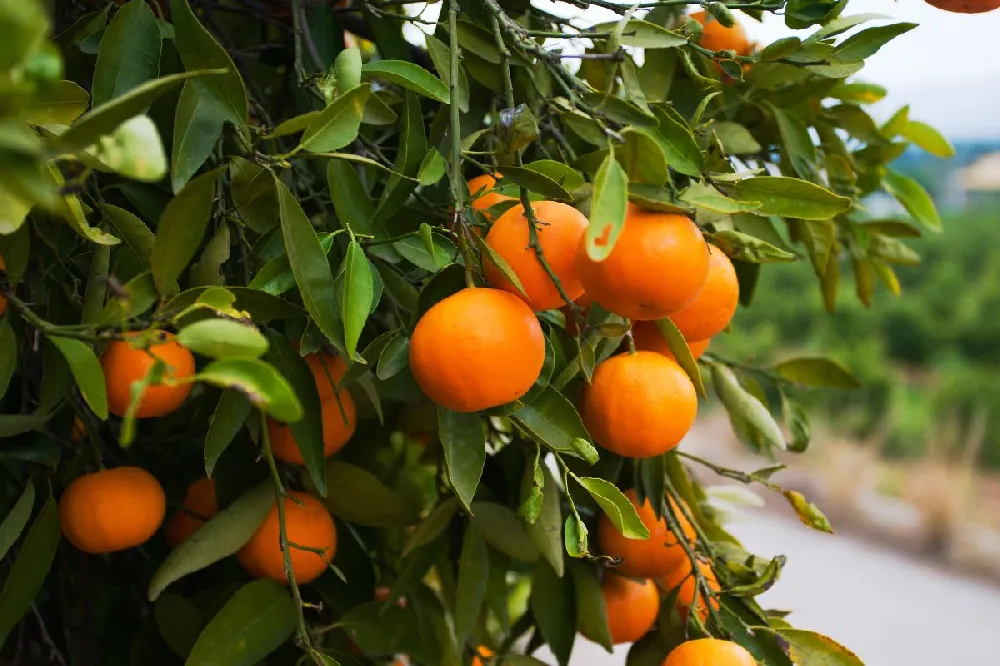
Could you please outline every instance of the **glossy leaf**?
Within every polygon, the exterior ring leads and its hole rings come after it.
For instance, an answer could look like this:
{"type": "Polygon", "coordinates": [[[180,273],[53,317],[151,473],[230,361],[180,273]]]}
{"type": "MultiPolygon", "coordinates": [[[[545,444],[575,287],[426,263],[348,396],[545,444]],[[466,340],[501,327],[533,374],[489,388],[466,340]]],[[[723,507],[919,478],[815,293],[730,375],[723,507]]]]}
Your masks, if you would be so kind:
{"type": "Polygon", "coordinates": [[[78,340],[48,335],[49,341],[58,348],[66,360],[81,394],[88,405],[101,420],[105,420],[109,417],[104,375],[100,363],[92,350],[85,344],[78,340]]]}
{"type": "Polygon", "coordinates": [[[0,524],[0,558],[4,558],[23,531],[31,516],[35,501],[35,484],[29,481],[25,487],[18,500],[0,524]]]}
{"type": "Polygon", "coordinates": [[[509,181],[546,198],[567,201],[572,198],[570,194],[563,186],[547,175],[541,172],[525,167],[510,166],[503,169],[504,181],[509,181]]]}
{"type": "Polygon", "coordinates": [[[343,462],[331,460],[326,463],[326,476],[328,487],[326,502],[333,514],[355,524],[371,527],[389,527],[410,525],[417,521],[418,508],[394,490],[388,487],[377,477],[365,469],[343,462]]]}
{"type": "Polygon", "coordinates": [[[194,352],[212,358],[244,357],[257,358],[263,355],[267,350],[268,344],[266,339],[256,327],[228,319],[208,318],[196,322],[181,329],[176,339],[179,343],[194,352]]]}
{"type": "Polygon", "coordinates": [[[433,148],[428,151],[420,165],[417,176],[420,185],[425,186],[431,185],[438,182],[445,175],[446,163],[444,158],[436,148],[433,148]]]}
{"type": "Polygon", "coordinates": [[[267,481],[247,492],[209,520],[194,534],[177,546],[157,569],[150,582],[148,596],[151,601],[155,601],[162,591],[174,582],[187,575],[205,568],[216,562],[237,552],[252,537],[275,504],[274,487],[267,481]]]}
{"type": "Polygon", "coordinates": [[[884,189],[898,200],[912,217],[930,230],[941,231],[941,220],[933,200],[920,183],[912,178],[892,169],[887,169],[882,181],[884,189]]]}
{"type": "Polygon", "coordinates": [[[354,358],[359,338],[370,313],[374,295],[373,286],[372,267],[359,243],[353,240],[348,246],[344,266],[343,300],[341,310],[344,323],[344,337],[348,356],[354,358]]]}
{"type": "Polygon", "coordinates": [[[204,368],[197,376],[199,380],[223,388],[233,388],[240,391],[253,405],[279,421],[293,423],[301,419],[303,414],[303,408],[286,379],[272,366],[259,360],[244,358],[229,358],[215,361],[204,368]]]}
{"type": "Polygon", "coordinates": [[[604,479],[593,477],[580,477],[576,479],[593,498],[614,525],[616,529],[629,539],[649,539],[649,531],[639,518],[634,506],[615,485],[604,479]]]}
{"type": "Polygon", "coordinates": [[[371,86],[367,84],[357,87],[340,96],[331,104],[313,118],[305,130],[298,148],[309,152],[318,153],[331,152],[348,145],[357,138],[366,102],[371,92],[371,86]]]}
{"type": "Polygon", "coordinates": [[[30,607],[48,575],[60,538],[59,510],[55,500],[50,496],[40,510],[20,548],[17,557],[11,566],[0,595],[0,647],[6,642],[15,627],[30,607]]]}
{"type": "Polygon", "coordinates": [[[893,39],[904,34],[917,27],[916,23],[898,23],[865,29],[853,35],[844,41],[837,49],[836,56],[843,60],[864,60],[875,54],[886,44],[893,39]]]}
{"type": "Polygon", "coordinates": [[[204,174],[193,180],[169,202],[157,226],[157,231],[150,259],[150,267],[158,292],[162,295],[168,295],[175,282],[190,262],[202,240],[212,214],[212,205],[215,197],[216,183],[220,172],[218,169],[204,174]]]}
{"type": "Polygon", "coordinates": [[[535,438],[552,450],[558,453],[579,456],[572,442],[576,439],[589,440],[589,436],[575,407],[566,397],[553,387],[547,387],[536,395],[534,399],[514,412],[512,418],[535,438]]]}
{"type": "Polygon", "coordinates": [[[486,433],[481,416],[475,413],[465,414],[438,407],[439,436],[443,446],[448,477],[459,500],[465,509],[469,511],[485,465],[486,449],[486,433]]]}
{"type": "Polygon", "coordinates": [[[146,224],[131,212],[113,205],[102,203],[100,208],[111,222],[118,234],[124,241],[141,265],[148,269],[151,265],[150,260],[155,242],[155,236],[146,224]]]}
{"type": "Polygon", "coordinates": [[[449,89],[443,82],[415,63],[398,60],[379,60],[366,63],[362,68],[363,75],[372,78],[377,78],[402,87],[445,104],[449,104],[449,89]]]}
{"type": "Polygon", "coordinates": [[[600,261],[607,258],[611,253],[625,223],[629,192],[629,184],[627,174],[611,152],[604,159],[595,177],[590,213],[590,222],[585,235],[587,255],[593,260],[600,261]]]}
{"type": "Polygon", "coordinates": [[[92,103],[96,107],[156,77],[159,72],[161,38],[155,15],[145,0],[132,0],[122,5],[103,34],[94,72],[91,94],[92,103]]]}
{"type": "Polygon", "coordinates": [[[457,512],[458,504],[456,498],[451,497],[438,504],[430,514],[414,528],[404,546],[402,554],[405,558],[414,549],[428,544],[435,540],[449,525],[457,512]]]}
{"type": "Polygon", "coordinates": [[[223,391],[222,395],[210,421],[206,436],[204,453],[206,474],[211,477],[219,458],[242,428],[250,414],[252,406],[245,396],[237,390],[231,389],[223,391]]]}
{"type": "Polygon", "coordinates": [[[703,397],[707,397],[704,385],[697,362],[692,353],[688,344],[683,335],[669,318],[663,318],[655,322],[660,333],[668,345],[677,362],[682,368],[691,380],[698,394],[703,397]]]}
{"type": "Polygon", "coordinates": [[[758,176],[722,186],[737,198],[746,201],[755,201],[761,204],[757,212],[761,214],[804,219],[825,220],[848,210],[852,200],[838,195],[810,182],[793,178],[770,176],[758,176]]]}
{"type": "Polygon", "coordinates": [[[657,135],[665,152],[669,166],[680,173],[692,176],[700,176],[703,169],[703,161],[701,152],[690,128],[676,112],[666,107],[659,107],[656,111],[656,115],[659,125],[659,131],[657,135]]]}

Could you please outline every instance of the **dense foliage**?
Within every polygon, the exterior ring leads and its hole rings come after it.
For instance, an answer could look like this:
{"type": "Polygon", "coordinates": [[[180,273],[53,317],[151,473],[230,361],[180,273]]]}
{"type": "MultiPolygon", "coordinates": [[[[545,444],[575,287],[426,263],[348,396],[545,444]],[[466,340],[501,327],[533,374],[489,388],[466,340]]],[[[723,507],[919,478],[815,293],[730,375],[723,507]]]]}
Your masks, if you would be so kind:
{"type": "MultiPolygon", "coordinates": [[[[879,127],[863,109],[885,90],[853,79],[869,56],[914,24],[865,25],[873,17],[845,15],[846,0],[643,3],[638,10],[597,0],[560,3],[570,16],[587,7],[611,10],[619,19],[597,25],[548,13],[526,0],[454,0],[427,7],[394,0],[101,3],[0,0],[0,296],[0,447],[6,515],[0,527],[0,553],[9,569],[0,599],[0,661],[19,664],[372,664],[405,656],[414,664],[540,663],[528,655],[544,644],[565,665],[579,633],[609,649],[613,639],[603,588],[621,562],[606,553],[612,539],[634,548],[659,524],[690,574],[678,589],[660,579],[660,616],[630,651],[629,664],[659,664],[678,643],[707,635],[736,641],[766,665],[859,663],[832,640],[792,626],[754,600],[779,578],[784,559],[755,558],[727,533],[686,466],[702,463],[730,478],[783,493],[805,525],[830,530],[817,507],[770,482],[776,467],[745,475],[674,451],[632,460],[595,446],[576,406],[579,392],[632,337],[629,321],[598,305],[545,310],[529,325],[544,332],[543,367],[526,395],[480,412],[452,412],[427,400],[411,367],[415,326],[434,305],[467,287],[482,286],[485,264],[517,283],[516,272],[481,239],[500,208],[471,207],[467,179],[499,170],[497,193],[526,205],[543,199],[569,202],[589,218],[581,257],[596,264],[612,253],[630,206],[689,216],[735,266],[742,307],[755,306],[773,261],[811,265],[827,309],[835,309],[842,280],[868,305],[879,281],[898,292],[894,263],[912,263],[913,223],[936,230],[941,221],[920,183],[886,166],[912,142],[938,154],[951,149],[933,129],[901,112],[879,127]],[[720,29],[757,18],[777,10],[802,36],[752,48],[742,40],[714,49],[720,29]],[[881,189],[900,200],[914,222],[867,220],[859,201],[881,189]],[[148,538],[185,501],[194,537],[174,536],[175,522],[148,538]],[[187,487],[208,474],[215,490],[196,502],[187,487]],[[305,571],[297,562],[334,555],[332,566],[305,571]],[[331,432],[341,416],[351,432],[331,432]],[[709,12],[694,21],[688,4],[709,12]]],[[[855,388],[858,382],[839,364],[818,356],[742,366],[710,351],[698,362],[670,318],[655,323],[688,381],[706,401],[711,388],[746,444],[764,451],[807,448],[810,426],[796,395],[804,387],[855,388]]],[[[466,357],[439,370],[458,379],[492,360],[466,357]]],[[[508,377],[505,368],[464,383],[472,393],[508,377]]],[[[531,249],[544,260],[530,213],[531,249]]],[[[685,277],[658,265],[664,282],[685,277]]]]}

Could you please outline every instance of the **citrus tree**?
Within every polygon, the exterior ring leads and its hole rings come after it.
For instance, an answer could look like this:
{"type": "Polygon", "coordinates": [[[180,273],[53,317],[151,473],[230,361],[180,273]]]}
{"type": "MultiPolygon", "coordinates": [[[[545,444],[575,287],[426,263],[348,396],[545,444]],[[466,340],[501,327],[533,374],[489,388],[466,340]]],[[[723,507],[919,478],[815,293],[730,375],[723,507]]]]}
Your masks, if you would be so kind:
{"type": "Polygon", "coordinates": [[[832,360],[806,356],[766,368],[713,355],[709,342],[726,331],[737,307],[751,307],[758,277],[769,262],[811,261],[825,305],[832,311],[839,280],[852,280],[866,305],[879,285],[899,295],[893,265],[914,261],[904,239],[940,225],[933,204],[919,184],[888,166],[911,143],[944,155],[951,146],[904,109],[880,126],[864,109],[886,90],[853,78],[883,45],[916,26],[847,13],[845,0],[659,1],[629,7],[607,0],[572,0],[553,13],[527,0],[365,1],[190,0],[0,1],[0,453],[4,505],[0,549],[7,573],[0,597],[0,662],[15,664],[534,664],[542,644],[566,665],[580,636],[606,647],[630,642],[629,665],[858,664],[857,658],[829,638],[798,628],[754,600],[779,580],[784,558],[754,557],[727,531],[712,496],[689,475],[693,466],[783,495],[806,526],[829,532],[827,519],[806,498],[771,481],[779,465],[745,474],[676,450],[702,408],[721,404],[742,442],[763,454],[807,448],[810,425],[797,399],[807,387],[853,388],[854,377],[832,360]],[[752,45],[740,25],[777,12],[800,36],[752,45]],[[869,220],[862,200],[880,189],[899,199],[913,220],[869,220]]]}

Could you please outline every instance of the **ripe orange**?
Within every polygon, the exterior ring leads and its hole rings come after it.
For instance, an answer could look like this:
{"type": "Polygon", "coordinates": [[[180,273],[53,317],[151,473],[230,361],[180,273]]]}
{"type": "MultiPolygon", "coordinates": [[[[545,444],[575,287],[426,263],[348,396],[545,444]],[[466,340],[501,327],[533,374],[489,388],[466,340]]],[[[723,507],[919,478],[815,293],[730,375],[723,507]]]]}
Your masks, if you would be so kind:
{"type": "Polygon", "coordinates": [[[479,646],[476,651],[478,656],[475,656],[472,661],[472,666],[484,666],[484,662],[480,657],[488,659],[494,656],[494,652],[490,649],[484,646],[479,646]]]}
{"type": "Polygon", "coordinates": [[[599,445],[622,456],[633,458],[646,458],[662,454],[677,446],[693,425],[697,412],[697,395],[691,380],[675,361],[655,352],[639,351],[634,354],[624,353],[612,357],[596,366],[591,385],[584,385],[582,419],[588,431],[599,445]]]}
{"type": "Polygon", "coordinates": [[[702,341],[707,340],[721,332],[728,326],[734,315],[739,301],[739,285],[735,269],[729,257],[720,249],[710,246],[710,263],[708,277],[703,288],[693,302],[683,309],[671,315],[671,319],[688,341],[702,341]]]}
{"type": "Polygon", "coordinates": [[[492,190],[496,187],[497,181],[503,175],[498,174],[483,174],[472,178],[467,183],[471,198],[470,204],[472,208],[483,213],[489,220],[490,216],[488,210],[493,206],[505,201],[516,201],[513,197],[506,196],[492,190]]]}
{"type": "Polygon", "coordinates": [[[988,12],[1000,8],[1000,0],[927,0],[928,3],[937,8],[956,13],[975,14],[988,12]]]}
{"type": "MultiPolygon", "coordinates": [[[[655,322],[641,322],[633,322],[632,333],[636,349],[640,351],[650,351],[658,353],[671,359],[676,360],[669,346],[655,322]]],[[[688,345],[695,359],[699,359],[709,346],[711,338],[692,342],[688,340],[688,345]]]]}
{"type": "Polygon", "coordinates": [[[527,393],[540,374],[545,359],[545,342],[541,327],[533,312],[522,300],[504,290],[485,288],[466,288],[437,303],[424,314],[413,331],[409,353],[410,365],[416,381],[426,395],[439,405],[458,412],[475,412],[511,402],[527,393]]]}
{"type": "Polygon", "coordinates": [[[681,215],[643,210],[630,203],[624,227],[610,255],[602,262],[595,262],[587,255],[586,243],[581,242],[577,255],[577,266],[584,289],[595,301],[611,312],[630,319],[653,320],[662,318],[680,310],[693,302],[707,279],[709,266],[709,254],[701,231],[690,218],[681,215]]]}
{"type": "MultiPolygon", "coordinates": [[[[697,584],[696,579],[692,572],[691,561],[685,556],[679,565],[668,574],[661,579],[665,590],[669,591],[677,589],[677,607],[680,613],[682,620],[686,622],[689,611],[693,606],[704,624],[707,620],[709,611],[702,591],[697,584]]],[[[706,562],[698,561],[697,568],[704,577],[710,590],[717,593],[721,588],[711,567],[706,562]]],[[[714,609],[719,609],[719,603],[717,599],[713,597],[709,601],[714,609]]]]}
{"type": "MultiPolygon", "coordinates": [[[[0,295],[0,317],[5,313],[7,306],[7,299],[0,295]]],[[[0,256],[0,270],[7,270],[2,256],[0,256]]]]}
{"type": "Polygon", "coordinates": [[[703,47],[713,51],[733,50],[738,55],[747,55],[752,52],[752,48],[744,29],[739,23],[730,28],[723,25],[714,17],[707,15],[705,11],[699,11],[691,14],[692,18],[703,25],[703,31],[698,43],[703,47]]]}
{"type": "MultiPolygon", "coordinates": [[[[669,527],[665,516],[657,520],[654,510],[648,499],[640,506],[635,489],[624,492],[635,508],[641,521],[650,532],[650,539],[642,540],[626,539],[603,513],[598,522],[598,539],[602,553],[622,560],[619,571],[626,576],[641,578],[651,578],[664,576],[680,566],[687,558],[685,550],[669,527]]],[[[670,503],[682,531],[689,543],[693,544],[696,536],[694,529],[676,503],[671,498],[670,503]]]]}
{"type": "Polygon", "coordinates": [[[651,630],[656,621],[659,609],[659,595],[655,584],[648,579],[634,580],[609,572],[603,577],[602,590],[613,644],[631,643],[638,640],[651,630]]]}
{"type": "MultiPolygon", "coordinates": [[[[132,347],[128,341],[114,341],[109,344],[100,360],[105,379],[109,412],[119,416],[124,416],[131,400],[130,390],[133,383],[142,380],[155,363],[155,357],[161,360],[168,366],[163,375],[179,383],[190,379],[195,371],[195,361],[190,351],[175,341],[172,334],[159,332],[158,341],[150,345],[147,350],[132,347]]],[[[138,418],[160,417],[177,410],[184,402],[192,390],[193,383],[188,382],[175,385],[160,384],[147,387],[136,414],[138,418]]]]}
{"type": "Polygon", "coordinates": [[[340,356],[320,351],[307,354],[304,358],[313,375],[321,402],[335,396],[346,389],[340,389],[340,385],[347,370],[347,365],[340,356]]]}
{"type": "Polygon", "coordinates": [[[209,477],[203,477],[191,483],[187,490],[182,506],[182,510],[178,510],[167,523],[165,530],[165,537],[171,548],[175,548],[192,535],[208,520],[215,516],[218,510],[214,483],[209,477]]]}
{"type": "MultiPolygon", "coordinates": [[[[321,401],[322,434],[324,449],[324,457],[329,457],[341,449],[353,436],[356,426],[356,406],[350,393],[345,389],[341,389],[338,394],[321,401]]],[[[290,427],[268,418],[268,429],[272,452],[275,457],[288,463],[302,465],[304,461],[290,427]]]]}
{"type": "Polygon", "coordinates": [[[661,666],[757,666],[757,662],[747,650],[734,642],[711,638],[705,638],[684,642],[672,651],[661,666]]]}
{"type": "MultiPolygon", "coordinates": [[[[290,549],[291,567],[298,584],[310,583],[326,571],[336,552],[337,536],[334,522],[325,506],[318,499],[304,492],[290,492],[284,500],[287,536],[289,542],[312,549],[322,549],[323,554],[294,547],[290,549]]],[[[275,505],[251,539],[237,554],[238,562],[253,576],[270,578],[280,582],[286,582],[283,553],[280,544],[277,504],[275,505]]]]}
{"type": "MultiPolygon", "coordinates": [[[[536,256],[535,252],[530,246],[529,223],[523,206],[518,204],[504,212],[491,227],[485,240],[509,265],[524,287],[528,304],[534,311],[543,311],[564,305],[562,296],[536,256]]],[[[550,268],[559,280],[568,297],[575,300],[585,293],[576,270],[575,254],[589,223],[585,216],[573,207],[563,203],[551,201],[532,202],[532,209],[538,222],[537,231],[540,247],[550,268]]],[[[492,262],[485,260],[483,266],[486,279],[492,285],[517,295],[522,295],[492,262]]]]}
{"type": "Polygon", "coordinates": [[[149,472],[137,467],[119,467],[77,477],[65,490],[59,504],[61,529],[72,544],[82,551],[94,554],[101,554],[123,550],[145,543],[159,528],[165,515],[166,501],[164,492],[160,484],[149,472]]]}

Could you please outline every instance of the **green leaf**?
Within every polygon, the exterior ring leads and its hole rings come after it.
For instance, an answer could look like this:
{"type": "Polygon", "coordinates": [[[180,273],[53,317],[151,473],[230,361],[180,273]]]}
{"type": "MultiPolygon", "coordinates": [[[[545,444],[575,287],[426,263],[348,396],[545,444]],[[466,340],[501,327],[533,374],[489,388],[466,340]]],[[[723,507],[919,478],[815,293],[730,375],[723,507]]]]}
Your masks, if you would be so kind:
{"type": "Polygon", "coordinates": [[[159,567],[151,579],[148,594],[149,601],[154,601],[172,583],[191,573],[201,570],[235,553],[243,547],[255,533],[275,504],[274,487],[268,482],[264,482],[248,491],[205,523],[198,531],[175,548],[159,567]]]}
{"type": "Polygon", "coordinates": [[[286,251],[291,268],[306,308],[320,330],[337,346],[343,348],[342,326],[336,308],[336,301],[333,297],[336,291],[333,275],[320,242],[309,220],[294,196],[275,175],[275,185],[277,189],[281,227],[286,251]]]}
{"type": "Polygon", "coordinates": [[[171,155],[171,183],[174,191],[178,193],[201,167],[212,153],[222,134],[225,118],[215,103],[214,99],[202,88],[189,83],[182,90],[175,110],[174,127],[171,155]]]}
{"type": "Polygon", "coordinates": [[[6,235],[13,234],[21,228],[33,205],[31,201],[24,199],[12,192],[0,182],[0,235],[6,235]]]}
{"type": "Polygon", "coordinates": [[[123,122],[144,112],[153,101],[177,85],[193,79],[224,74],[222,70],[197,70],[162,77],[142,84],[123,95],[94,109],[80,117],[67,131],[50,139],[54,150],[70,152],[82,149],[96,142],[100,137],[110,134],[123,122]]]}
{"type": "Polygon", "coordinates": [[[456,514],[459,505],[455,497],[450,497],[439,503],[429,515],[415,527],[405,544],[402,553],[404,558],[412,551],[433,541],[444,532],[456,514]]]}
{"type": "Polygon", "coordinates": [[[612,150],[603,160],[595,177],[590,212],[590,222],[585,235],[587,255],[596,262],[606,259],[611,253],[624,227],[629,194],[629,183],[627,174],[616,159],[612,150]]]}
{"type": "Polygon", "coordinates": [[[65,358],[83,397],[88,405],[101,420],[106,420],[108,416],[108,408],[104,375],[100,363],[92,350],[85,344],[78,340],[49,335],[48,339],[58,348],[65,358]]]}
{"type": "Polygon", "coordinates": [[[5,395],[16,367],[19,355],[16,336],[11,325],[12,317],[1,317],[0,322],[0,399],[5,395]]]}
{"type": "Polygon", "coordinates": [[[727,255],[738,260],[753,263],[789,262],[796,260],[796,255],[773,245],[763,240],[741,232],[729,230],[722,230],[711,235],[712,239],[727,255]]]}
{"type": "Polygon", "coordinates": [[[297,149],[315,153],[332,152],[348,145],[357,138],[365,106],[371,91],[370,84],[363,84],[340,96],[336,100],[317,115],[309,124],[304,133],[297,149]]]}
{"type": "Polygon", "coordinates": [[[950,158],[955,156],[955,149],[947,139],[931,126],[923,122],[910,120],[901,135],[931,154],[943,158],[950,158]]]}
{"type": "Polygon", "coordinates": [[[417,521],[420,509],[403,496],[387,486],[377,477],[367,470],[347,463],[331,460],[326,463],[326,474],[328,489],[326,500],[327,505],[333,514],[355,524],[370,527],[393,527],[410,525],[417,521]]]}
{"type": "Polygon", "coordinates": [[[646,183],[651,185],[662,186],[669,177],[666,153],[659,140],[653,136],[653,131],[646,128],[636,127],[625,127],[621,133],[625,140],[625,144],[616,152],[616,157],[626,171],[630,183],[646,183]]]}
{"type": "Polygon", "coordinates": [[[853,35],[844,41],[837,49],[836,54],[839,59],[847,61],[855,61],[864,60],[872,56],[880,50],[885,44],[917,27],[916,23],[899,23],[865,29],[853,35]]]}
{"type": "Polygon", "coordinates": [[[740,419],[761,436],[767,445],[783,451],[786,447],[782,432],[765,405],[741,385],[730,368],[720,364],[712,364],[712,377],[716,392],[728,412],[740,419]]]}
{"type": "Polygon", "coordinates": [[[710,128],[715,132],[722,144],[727,154],[753,154],[760,151],[760,145],[750,132],[740,124],[729,121],[720,121],[714,123],[710,128]]]}
{"type": "Polygon", "coordinates": [[[20,620],[28,610],[45,581],[55,555],[60,538],[59,510],[53,498],[49,496],[32,525],[20,548],[16,559],[10,568],[0,596],[0,647],[4,644],[20,620]]]}
{"type": "Polygon", "coordinates": [[[669,318],[664,318],[654,322],[666,342],[675,359],[691,380],[698,394],[703,397],[707,397],[704,385],[698,365],[683,335],[669,318]]]}
{"type": "MultiPolygon", "coordinates": [[[[441,41],[432,35],[427,35],[426,40],[427,51],[443,83],[450,91],[450,48],[441,41]]],[[[461,111],[466,114],[469,110],[469,85],[466,73],[464,68],[459,68],[459,77],[456,87],[456,103],[461,111]]]]}
{"type": "Polygon", "coordinates": [[[229,358],[212,362],[197,375],[199,380],[223,388],[235,388],[245,395],[252,404],[277,420],[287,423],[295,423],[303,417],[303,408],[286,379],[272,366],[262,361],[245,358],[229,358]]]}
{"type": "MultiPolygon", "coordinates": [[[[625,23],[621,36],[621,45],[650,49],[671,48],[685,45],[689,42],[684,35],[669,30],[655,23],[639,19],[630,19],[625,23]]],[[[617,23],[606,23],[593,26],[593,32],[607,32],[615,27],[617,23]]]]}
{"type": "Polygon", "coordinates": [[[515,411],[512,415],[513,420],[526,430],[536,439],[557,453],[580,456],[573,444],[575,439],[590,440],[589,436],[575,407],[562,393],[550,386],[543,389],[532,400],[515,411]]]}
{"type": "Polygon", "coordinates": [[[614,525],[619,532],[629,539],[649,539],[649,531],[639,518],[634,506],[616,486],[608,481],[595,477],[579,477],[575,479],[582,485],[598,504],[614,525]]]}
{"type": "Polygon", "coordinates": [[[535,567],[529,602],[531,610],[539,631],[560,665],[564,666],[568,664],[576,634],[575,621],[576,614],[574,601],[575,596],[572,576],[559,577],[546,560],[539,560],[535,567]]]}
{"type": "Polygon", "coordinates": [[[403,335],[395,335],[387,344],[380,355],[376,371],[376,376],[381,380],[386,380],[396,375],[408,365],[409,359],[409,339],[403,335]]]}
{"type": "Polygon", "coordinates": [[[10,549],[20,536],[31,516],[35,500],[35,489],[34,484],[30,480],[16,503],[0,524],[0,559],[5,558],[10,549]]]}
{"type": "Polygon", "coordinates": [[[486,451],[486,431],[481,417],[475,413],[464,413],[454,412],[438,406],[439,436],[444,449],[448,477],[459,500],[467,511],[471,512],[471,505],[478,487],[485,463],[486,451]]]}
{"type": "Polygon", "coordinates": [[[576,629],[583,636],[603,647],[610,653],[613,648],[613,639],[611,635],[604,595],[598,573],[598,569],[585,563],[579,562],[570,562],[569,568],[574,584],[576,604],[576,629]]]}
{"type": "Polygon", "coordinates": [[[489,574],[489,561],[486,543],[481,532],[472,524],[466,530],[458,565],[458,576],[455,606],[455,628],[456,640],[461,644],[465,643],[477,621],[485,599],[489,574]]]}
{"type": "Polygon", "coordinates": [[[825,220],[848,210],[853,205],[849,198],[840,196],[810,182],[794,178],[769,176],[758,176],[737,182],[722,185],[723,189],[730,191],[737,199],[760,202],[761,207],[756,211],[758,214],[817,220],[825,220]]]}
{"type": "Polygon", "coordinates": [[[256,232],[263,233],[273,228],[278,222],[278,209],[273,180],[269,171],[238,156],[233,156],[230,162],[230,194],[233,204],[241,219],[256,232]]]}
{"type": "Polygon", "coordinates": [[[541,172],[525,167],[508,166],[503,168],[504,184],[509,181],[545,198],[566,201],[572,200],[572,196],[564,187],[547,175],[541,172]]]}
{"type": "Polygon", "coordinates": [[[160,596],[154,605],[153,612],[155,622],[163,639],[174,653],[183,658],[188,656],[202,629],[203,623],[201,612],[197,606],[180,595],[168,593],[160,596]]]}
{"type": "Polygon", "coordinates": [[[412,93],[406,92],[404,99],[404,109],[403,126],[399,144],[399,148],[394,165],[396,172],[388,180],[379,201],[376,212],[376,219],[380,221],[386,220],[398,211],[406,202],[415,188],[417,182],[401,176],[412,176],[416,174],[423,158],[427,151],[427,144],[423,119],[419,99],[412,93]]]}
{"type": "Polygon", "coordinates": [[[646,127],[654,127],[658,124],[655,116],[631,102],[619,97],[596,92],[583,95],[586,103],[600,111],[610,119],[625,125],[634,125],[646,127]]]}
{"type": "Polygon", "coordinates": [[[914,219],[933,231],[941,231],[941,220],[933,200],[920,183],[912,178],[892,169],[887,169],[882,181],[883,188],[900,203],[914,219]]]}
{"type": "Polygon", "coordinates": [[[806,386],[845,389],[856,389],[861,387],[861,383],[846,369],[836,361],[823,357],[802,357],[785,361],[776,365],[774,369],[777,374],[788,381],[806,386]]]}
{"type": "Polygon", "coordinates": [[[253,666],[272,653],[293,634],[297,621],[297,614],[294,602],[284,586],[271,579],[262,579],[249,583],[241,588],[212,619],[202,632],[190,653],[184,666],[253,666]]]}
{"type": "Polygon", "coordinates": [[[37,91],[37,97],[32,108],[24,111],[24,120],[35,125],[69,125],[83,114],[89,106],[90,96],[83,88],[71,81],[61,80],[52,83],[37,91]]]}
{"type": "Polygon", "coordinates": [[[795,171],[801,178],[808,179],[816,170],[815,163],[817,158],[816,147],[805,123],[797,117],[775,106],[771,107],[782,140],[784,152],[792,164],[795,171]]]}
{"type": "Polygon", "coordinates": [[[268,341],[255,326],[238,322],[230,319],[209,318],[201,320],[182,328],[178,334],[177,341],[194,352],[212,358],[246,357],[259,358],[267,351],[268,341]]]}
{"type": "Polygon", "coordinates": [[[189,183],[168,204],[159,221],[154,244],[150,257],[150,267],[158,292],[167,296],[174,287],[176,281],[195,255],[211,217],[217,181],[221,168],[201,175],[189,183]]]}
{"type": "Polygon", "coordinates": [[[518,291],[518,292],[526,301],[528,297],[520,280],[507,261],[490,246],[481,234],[472,234],[484,257],[484,262],[488,261],[496,267],[502,274],[518,291]]]}
{"type": "Polygon", "coordinates": [[[703,160],[701,152],[690,127],[676,111],[667,107],[661,106],[656,109],[656,115],[659,125],[657,136],[661,139],[661,145],[665,152],[669,166],[682,174],[699,177],[703,169],[703,160]]]}
{"type": "Polygon", "coordinates": [[[135,256],[142,267],[148,269],[150,265],[150,259],[155,243],[155,236],[148,226],[132,213],[124,209],[105,203],[101,203],[100,208],[111,222],[115,229],[135,256]]]}
{"type": "Polygon", "coordinates": [[[727,197],[712,186],[706,183],[693,183],[681,193],[678,199],[695,207],[722,214],[731,214],[756,210],[762,205],[758,202],[740,201],[727,197]]]}
{"type": "Polygon", "coordinates": [[[842,645],[823,635],[811,631],[791,628],[773,629],[766,627],[751,627],[754,632],[761,631],[765,633],[778,636],[779,643],[783,643],[788,645],[789,656],[794,663],[809,666],[862,666],[863,662],[853,653],[842,645]]]}
{"type": "Polygon", "coordinates": [[[348,357],[354,358],[359,338],[369,315],[374,297],[372,267],[358,241],[353,241],[348,246],[344,266],[344,276],[343,299],[341,310],[344,323],[345,340],[348,357]]]}
{"type": "MultiPolygon", "coordinates": [[[[56,201],[56,211],[73,229],[80,236],[94,243],[105,245],[114,245],[119,243],[118,239],[89,224],[79,199],[75,194],[59,197],[56,201]]],[[[45,171],[51,182],[60,188],[65,187],[65,181],[60,171],[55,165],[50,163],[46,166],[45,171]]]]}
{"type": "Polygon", "coordinates": [[[236,390],[224,390],[210,422],[205,439],[204,453],[206,474],[211,477],[219,458],[242,428],[250,414],[252,407],[250,403],[243,394],[236,390]]]}
{"type": "Polygon", "coordinates": [[[472,504],[473,522],[480,530],[491,547],[515,559],[532,562],[539,558],[539,552],[522,519],[508,507],[493,502],[477,501],[472,504]]]}
{"type": "Polygon", "coordinates": [[[561,505],[561,493],[552,476],[551,472],[545,467],[541,467],[544,483],[542,490],[542,499],[540,511],[536,520],[528,526],[528,531],[540,553],[552,566],[555,572],[561,577],[564,572],[564,563],[562,539],[562,531],[563,523],[561,505]]]}
{"type": "Polygon", "coordinates": [[[123,5],[117,12],[102,37],[92,83],[92,103],[96,107],[133,89],[158,75],[161,43],[159,27],[155,16],[145,0],[132,0],[123,5]]]}
{"type": "Polygon", "coordinates": [[[327,174],[331,198],[338,218],[344,226],[357,233],[383,237],[385,233],[375,221],[374,207],[354,165],[346,161],[338,160],[329,160],[327,174]]]}
{"type": "Polygon", "coordinates": [[[225,277],[222,272],[223,266],[230,258],[231,244],[231,235],[229,223],[223,222],[218,225],[215,233],[205,246],[197,261],[190,266],[188,283],[193,286],[220,287],[225,283],[225,277]]]}
{"type": "Polygon", "coordinates": [[[445,104],[449,104],[449,89],[443,82],[418,65],[407,61],[397,60],[380,60],[367,62],[362,68],[362,74],[367,77],[380,79],[403,87],[407,89],[445,104]]]}
{"type": "Polygon", "coordinates": [[[446,163],[440,151],[435,148],[431,148],[425,156],[418,169],[417,178],[420,185],[427,186],[437,183],[445,174],[446,163]]]}

